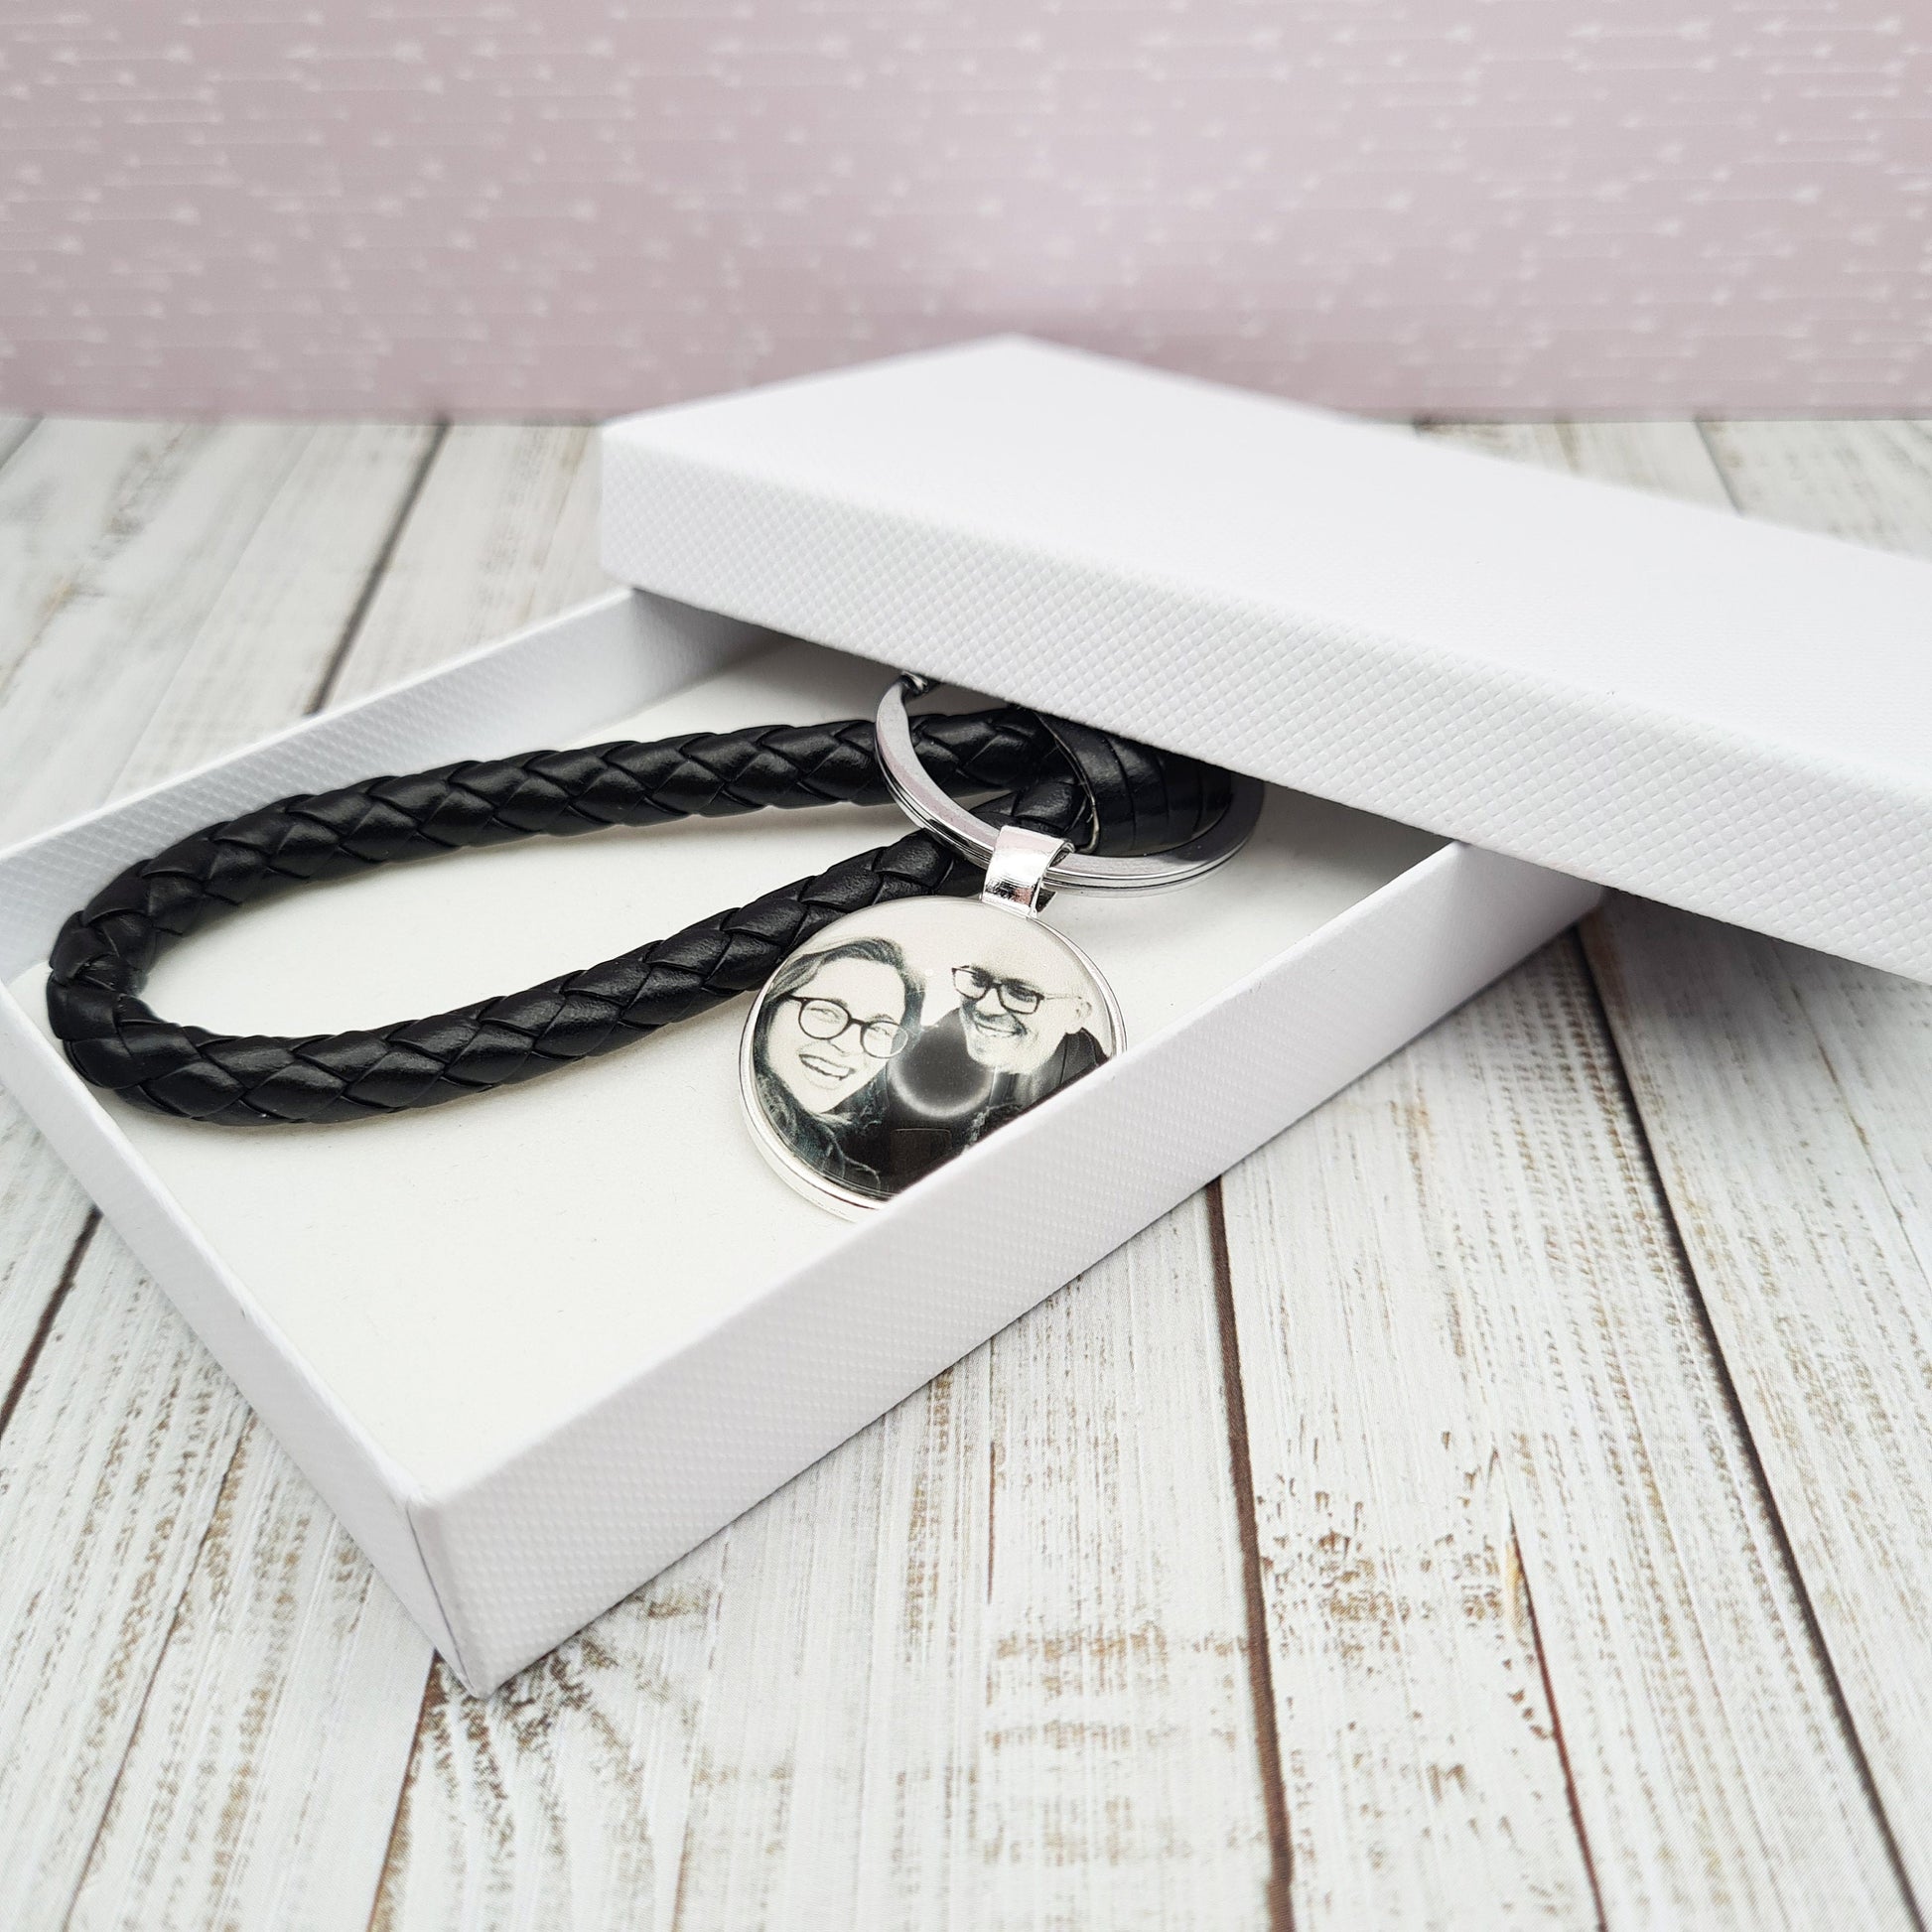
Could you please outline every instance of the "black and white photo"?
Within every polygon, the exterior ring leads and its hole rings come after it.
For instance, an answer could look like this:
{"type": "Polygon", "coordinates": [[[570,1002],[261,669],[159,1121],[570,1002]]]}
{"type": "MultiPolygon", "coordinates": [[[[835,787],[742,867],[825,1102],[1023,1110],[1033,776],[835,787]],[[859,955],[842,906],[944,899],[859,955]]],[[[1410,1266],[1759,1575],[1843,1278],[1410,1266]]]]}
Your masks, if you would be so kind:
{"type": "Polygon", "coordinates": [[[747,1098],[762,1148],[787,1177],[816,1193],[864,1203],[883,1201],[1110,1058],[1120,1047],[1120,1025],[1109,993],[1077,949],[1038,921],[973,901],[930,899],[888,904],[842,919],[782,965],[757,1001],[744,1037],[747,1098]]]}

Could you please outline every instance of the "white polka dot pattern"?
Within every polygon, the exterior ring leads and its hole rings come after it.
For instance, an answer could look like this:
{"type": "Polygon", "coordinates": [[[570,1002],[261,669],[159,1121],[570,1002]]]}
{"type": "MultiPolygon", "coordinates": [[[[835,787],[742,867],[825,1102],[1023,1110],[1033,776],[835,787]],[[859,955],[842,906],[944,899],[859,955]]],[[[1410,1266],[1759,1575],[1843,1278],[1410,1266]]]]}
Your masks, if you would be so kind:
{"type": "Polygon", "coordinates": [[[428,9],[375,0],[257,0],[246,8],[74,3],[17,12],[0,32],[0,197],[8,227],[0,301],[0,387],[17,407],[153,411],[607,413],[1011,327],[1277,392],[1399,412],[1913,409],[1927,401],[1932,13],[1877,0],[1797,9],[1756,0],[1606,0],[1580,6],[1537,0],[1130,0],[1100,8],[962,0],[907,6],[765,0],[710,8],[655,0],[456,0],[428,9]]]}

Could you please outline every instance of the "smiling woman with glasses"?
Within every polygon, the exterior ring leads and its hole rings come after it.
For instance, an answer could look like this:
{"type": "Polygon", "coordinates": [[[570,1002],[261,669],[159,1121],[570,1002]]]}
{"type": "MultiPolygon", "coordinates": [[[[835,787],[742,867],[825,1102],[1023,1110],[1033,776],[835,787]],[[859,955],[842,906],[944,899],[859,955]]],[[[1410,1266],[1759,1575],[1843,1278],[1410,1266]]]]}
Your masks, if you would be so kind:
{"type": "Polygon", "coordinates": [[[881,1019],[861,1021],[841,1002],[833,998],[799,994],[783,995],[800,1006],[798,1023],[805,1035],[822,1042],[841,1039],[846,1033],[857,1027],[863,1051],[876,1058],[887,1059],[901,1051],[911,1035],[905,1027],[881,1019]]]}
{"type": "Polygon", "coordinates": [[[880,1140],[883,1097],[880,1075],[911,1043],[918,1026],[921,995],[900,948],[890,940],[865,936],[787,961],[764,995],[752,1042],[752,1058],[761,1104],[771,1125],[796,1155],[839,1184],[862,1194],[883,1198],[880,1140]]]}

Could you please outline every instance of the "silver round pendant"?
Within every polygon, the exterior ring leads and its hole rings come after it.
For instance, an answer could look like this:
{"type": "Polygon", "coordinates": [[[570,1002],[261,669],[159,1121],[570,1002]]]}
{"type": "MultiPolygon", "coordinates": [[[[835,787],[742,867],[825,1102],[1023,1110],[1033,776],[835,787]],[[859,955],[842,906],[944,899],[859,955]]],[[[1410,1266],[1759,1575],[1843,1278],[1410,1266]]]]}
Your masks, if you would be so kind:
{"type": "Polygon", "coordinates": [[[977,899],[917,898],[882,904],[834,922],[782,963],[754,1003],[740,1043],[741,1092],[755,1139],[781,1175],[817,1202],[852,1215],[880,1205],[931,1171],[1122,1050],[1124,1031],[1115,995],[1080,949],[1040,921],[977,899]]]}

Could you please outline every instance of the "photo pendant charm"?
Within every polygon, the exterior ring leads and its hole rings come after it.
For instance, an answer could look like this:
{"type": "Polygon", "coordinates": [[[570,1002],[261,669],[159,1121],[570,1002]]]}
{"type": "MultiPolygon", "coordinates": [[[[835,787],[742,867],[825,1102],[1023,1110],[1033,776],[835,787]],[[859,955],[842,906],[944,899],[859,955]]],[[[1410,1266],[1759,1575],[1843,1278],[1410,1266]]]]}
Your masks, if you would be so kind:
{"type": "Polygon", "coordinates": [[[962,807],[927,777],[913,750],[903,697],[930,687],[907,677],[889,690],[878,715],[879,758],[895,796],[915,822],[988,867],[979,898],[920,897],[886,902],[835,921],[786,958],[757,997],[740,1042],[741,1093],[760,1151],[787,1181],[821,1205],[851,1216],[881,1205],[939,1166],[1119,1053],[1126,1042],[1119,1003],[1091,959],[1037,915],[1051,889],[1148,891],[1188,882],[1226,861],[1245,843],[1258,815],[1262,787],[1241,779],[1223,819],[1190,845],[1143,859],[1084,858],[1063,841],[1014,825],[995,830],[962,807]]]}

